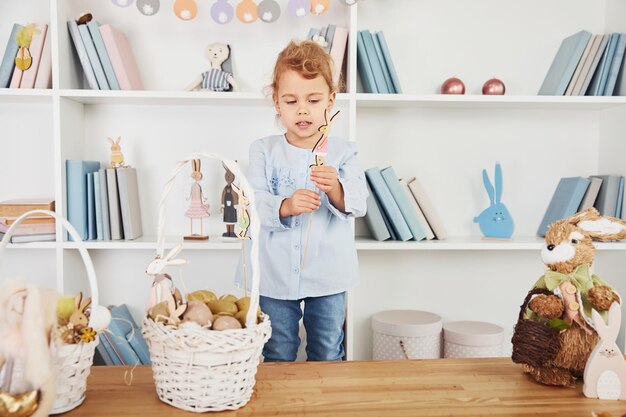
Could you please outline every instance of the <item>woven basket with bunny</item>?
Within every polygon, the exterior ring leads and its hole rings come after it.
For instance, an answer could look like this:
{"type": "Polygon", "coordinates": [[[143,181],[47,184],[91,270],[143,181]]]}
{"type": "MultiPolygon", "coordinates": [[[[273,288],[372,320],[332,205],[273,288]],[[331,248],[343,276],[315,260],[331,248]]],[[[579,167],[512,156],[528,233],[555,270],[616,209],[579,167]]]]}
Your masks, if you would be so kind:
{"type": "Polygon", "coordinates": [[[590,354],[599,342],[598,322],[594,321],[592,311],[606,323],[609,309],[613,303],[622,303],[619,294],[605,281],[590,271],[594,259],[595,249],[592,239],[607,241],[626,239],[626,221],[617,218],[601,216],[594,207],[551,224],[545,236],[545,244],[542,250],[542,259],[548,269],[528,293],[522,305],[512,340],[513,348],[512,361],[523,365],[523,370],[540,383],[558,386],[573,386],[577,378],[582,377],[590,354]]]}

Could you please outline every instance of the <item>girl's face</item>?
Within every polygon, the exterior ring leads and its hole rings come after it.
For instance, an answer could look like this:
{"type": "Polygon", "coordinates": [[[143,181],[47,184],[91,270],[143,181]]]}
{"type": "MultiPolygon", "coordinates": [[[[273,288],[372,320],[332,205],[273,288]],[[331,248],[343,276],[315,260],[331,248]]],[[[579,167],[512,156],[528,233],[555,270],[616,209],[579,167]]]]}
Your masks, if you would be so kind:
{"type": "Polygon", "coordinates": [[[278,83],[279,87],[274,97],[275,109],[287,131],[286,136],[288,142],[295,146],[303,148],[312,148],[320,137],[319,127],[325,124],[324,114],[326,110],[331,111],[335,100],[336,92],[331,92],[328,85],[321,75],[313,79],[304,79],[297,71],[289,70],[282,73],[278,83]]]}

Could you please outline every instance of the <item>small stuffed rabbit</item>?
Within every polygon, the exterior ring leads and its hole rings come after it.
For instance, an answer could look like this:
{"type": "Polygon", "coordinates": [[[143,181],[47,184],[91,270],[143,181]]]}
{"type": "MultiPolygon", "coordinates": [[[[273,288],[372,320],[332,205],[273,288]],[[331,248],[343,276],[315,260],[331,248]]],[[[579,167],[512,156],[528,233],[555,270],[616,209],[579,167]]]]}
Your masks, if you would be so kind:
{"type": "Polygon", "coordinates": [[[175,259],[182,249],[182,245],[179,244],[170,250],[170,251],[165,257],[161,258],[158,256],[152,260],[146,269],[146,273],[151,276],[153,276],[153,282],[149,298],[146,305],[146,311],[148,311],[155,305],[165,300],[168,293],[173,296],[176,290],[173,285],[171,277],[163,272],[167,266],[180,265],[186,264],[186,260],[182,259],[175,259]]]}
{"type": "Polygon", "coordinates": [[[592,315],[596,330],[600,338],[599,342],[591,353],[585,367],[583,392],[586,397],[593,398],[626,400],[626,363],[622,354],[616,343],[621,323],[621,311],[619,303],[615,302],[611,306],[608,313],[608,326],[596,310],[592,310],[592,315]]]}
{"type": "Polygon", "coordinates": [[[495,166],[495,190],[488,177],[487,171],[483,168],[483,182],[490,200],[491,205],[478,216],[473,219],[474,222],[479,224],[481,230],[484,236],[492,238],[508,239],[512,236],[514,228],[514,222],[507,208],[501,201],[503,184],[501,167],[498,161],[495,166]]]}

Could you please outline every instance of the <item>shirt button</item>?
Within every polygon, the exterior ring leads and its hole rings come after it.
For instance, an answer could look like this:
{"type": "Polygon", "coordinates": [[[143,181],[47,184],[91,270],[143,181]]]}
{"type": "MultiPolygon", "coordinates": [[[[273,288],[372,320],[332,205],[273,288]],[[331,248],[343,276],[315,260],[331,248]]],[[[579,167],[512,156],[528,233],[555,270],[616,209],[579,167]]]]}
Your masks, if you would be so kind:
{"type": "Polygon", "coordinates": [[[301,225],[300,224],[300,221],[296,221],[295,224],[297,226],[301,225]]]}
{"type": "Polygon", "coordinates": [[[294,273],[298,273],[299,272],[299,268],[295,267],[297,268],[294,268],[294,273]]]}
{"type": "Polygon", "coordinates": [[[294,249],[299,249],[300,247],[300,245],[299,244],[295,244],[294,247],[294,249]]]}

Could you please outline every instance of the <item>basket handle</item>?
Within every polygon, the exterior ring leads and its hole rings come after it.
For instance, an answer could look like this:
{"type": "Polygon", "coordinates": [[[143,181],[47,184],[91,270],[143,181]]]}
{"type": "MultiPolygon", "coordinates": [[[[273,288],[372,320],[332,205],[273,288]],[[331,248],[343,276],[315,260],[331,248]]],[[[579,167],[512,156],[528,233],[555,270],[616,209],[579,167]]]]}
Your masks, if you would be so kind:
{"type": "Polygon", "coordinates": [[[183,168],[193,160],[205,158],[220,160],[234,175],[239,181],[240,187],[249,201],[248,212],[250,219],[251,250],[252,284],[250,299],[250,305],[246,319],[246,327],[249,328],[256,326],[256,314],[259,304],[260,271],[259,262],[259,251],[257,238],[260,230],[260,222],[256,208],[254,191],[240,169],[239,165],[233,160],[227,159],[219,154],[202,152],[192,154],[177,163],[171,173],[170,177],[166,183],[159,202],[158,221],[157,256],[161,258],[164,256],[165,238],[165,203],[174,183],[176,177],[183,168]]]}
{"type": "Polygon", "coordinates": [[[64,218],[55,212],[47,210],[33,210],[25,213],[18,217],[15,222],[11,225],[0,243],[0,263],[2,262],[5,249],[17,227],[21,223],[29,216],[37,214],[44,214],[55,218],[68,232],[75,242],[79,251],[86,269],[92,300],[92,312],[99,303],[99,297],[98,288],[94,266],[90,257],[85,247],[83,240],[73,226],[64,218]]]}

